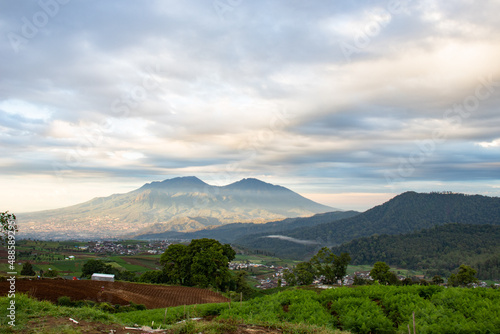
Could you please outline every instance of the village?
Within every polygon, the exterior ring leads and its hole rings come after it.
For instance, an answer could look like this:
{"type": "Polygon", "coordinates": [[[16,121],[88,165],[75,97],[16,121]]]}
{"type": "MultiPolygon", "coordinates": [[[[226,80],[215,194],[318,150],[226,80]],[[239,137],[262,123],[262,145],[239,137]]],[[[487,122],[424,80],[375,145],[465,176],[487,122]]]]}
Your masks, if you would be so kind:
{"type": "Polygon", "coordinates": [[[143,253],[147,253],[152,255],[161,254],[173,243],[167,240],[160,240],[156,241],[147,243],[139,243],[125,244],[119,241],[94,241],[88,242],[88,246],[78,246],[79,249],[87,251],[91,253],[103,254],[126,255],[137,255],[143,253]]]}
{"type": "MultiPolygon", "coordinates": [[[[258,284],[254,288],[263,289],[270,289],[288,285],[283,276],[285,270],[291,270],[291,268],[280,266],[269,265],[258,263],[250,263],[230,262],[228,267],[232,270],[244,270],[250,273],[257,271],[262,273],[267,272],[264,274],[250,276],[254,279],[258,281],[258,284]]],[[[370,271],[357,271],[348,275],[343,278],[342,282],[338,281],[336,284],[346,286],[351,286],[355,284],[356,280],[363,280],[367,282],[371,282],[374,280],[370,275],[370,271]]],[[[411,284],[428,284],[423,275],[414,275],[410,277],[407,277],[403,275],[395,275],[401,281],[406,281],[411,284]]],[[[314,280],[312,284],[319,288],[325,289],[334,287],[333,286],[323,284],[321,277],[314,280]]],[[[475,288],[480,287],[487,287],[487,283],[480,281],[480,282],[471,284],[471,287],[475,288]]]]}

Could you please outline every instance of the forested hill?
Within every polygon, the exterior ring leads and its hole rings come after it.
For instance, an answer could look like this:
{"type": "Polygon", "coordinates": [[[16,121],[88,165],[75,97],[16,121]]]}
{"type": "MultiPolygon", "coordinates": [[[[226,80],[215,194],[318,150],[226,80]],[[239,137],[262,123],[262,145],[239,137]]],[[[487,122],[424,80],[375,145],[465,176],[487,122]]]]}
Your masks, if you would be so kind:
{"type": "Polygon", "coordinates": [[[440,268],[440,274],[444,275],[457,268],[462,264],[467,264],[478,270],[478,277],[484,279],[491,279],[500,277],[500,226],[488,225],[448,224],[402,235],[378,235],[357,239],[332,249],[336,255],[346,251],[350,254],[353,264],[372,264],[378,261],[383,261],[389,264],[404,268],[417,269],[440,268]]]}
{"type": "Polygon", "coordinates": [[[305,217],[289,218],[282,220],[270,222],[264,224],[244,223],[237,223],[229,224],[192,232],[181,232],[169,231],[161,233],[144,234],[135,237],[135,239],[188,239],[213,238],[222,242],[231,243],[240,238],[245,238],[251,235],[260,234],[258,235],[279,234],[285,233],[293,229],[306,226],[310,227],[315,225],[351,217],[360,214],[356,211],[336,211],[327,213],[317,214],[311,217],[305,217]]]}
{"type": "Polygon", "coordinates": [[[286,235],[303,239],[313,240],[336,245],[358,238],[378,234],[397,234],[406,233],[449,223],[457,223],[478,225],[483,224],[500,225],[500,198],[477,195],[470,195],[446,193],[426,193],[406,192],[381,205],[375,207],[361,214],[351,218],[320,225],[309,228],[297,228],[286,235]]]}
{"type": "Polygon", "coordinates": [[[308,227],[303,227],[280,233],[284,236],[316,242],[316,246],[306,244],[302,245],[283,240],[266,238],[265,234],[247,236],[236,241],[245,247],[259,249],[274,253],[279,256],[292,257],[304,257],[313,252],[320,246],[336,246],[358,238],[371,236],[375,234],[402,234],[429,228],[450,223],[456,223],[478,225],[488,224],[493,225],[500,225],[500,198],[477,195],[470,195],[446,193],[426,193],[406,192],[385,203],[353,217],[308,227]],[[287,243],[293,251],[288,252],[287,243]]]}

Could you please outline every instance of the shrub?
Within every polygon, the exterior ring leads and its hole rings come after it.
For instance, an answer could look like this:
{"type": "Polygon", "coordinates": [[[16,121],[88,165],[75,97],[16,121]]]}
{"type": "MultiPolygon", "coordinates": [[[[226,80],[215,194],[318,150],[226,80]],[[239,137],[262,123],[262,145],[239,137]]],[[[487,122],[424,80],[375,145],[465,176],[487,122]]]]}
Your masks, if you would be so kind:
{"type": "Polygon", "coordinates": [[[62,306],[72,307],[75,306],[75,302],[71,301],[70,297],[66,296],[60,296],[57,301],[57,305],[62,306]]]}

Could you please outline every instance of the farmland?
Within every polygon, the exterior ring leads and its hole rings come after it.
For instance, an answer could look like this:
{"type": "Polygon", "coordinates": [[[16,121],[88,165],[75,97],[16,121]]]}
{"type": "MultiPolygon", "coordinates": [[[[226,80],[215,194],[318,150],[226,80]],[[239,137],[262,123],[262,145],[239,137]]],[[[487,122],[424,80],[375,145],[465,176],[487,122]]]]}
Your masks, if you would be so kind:
{"type": "MultiPolygon", "coordinates": [[[[18,293],[25,293],[37,299],[50,301],[56,303],[59,298],[63,296],[70,297],[72,301],[85,300],[90,300],[96,302],[106,302],[114,305],[118,304],[123,305],[127,305],[131,302],[144,305],[148,308],[161,308],[182,305],[209,303],[226,302],[228,299],[212,291],[203,289],[188,287],[156,285],[130,283],[126,282],[102,282],[87,280],[80,280],[45,279],[41,280],[17,280],[16,285],[16,289],[18,293]]],[[[0,291],[8,291],[9,282],[0,282],[0,291]]]]}
{"type": "MultiPolygon", "coordinates": [[[[419,286],[399,287],[374,285],[366,287],[329,289],[321,292],[304,289],[291,289],[280,293],[254,299],[241,303],[234,303],[231,308],[226,304],[200,306],[191,310],[193,316],[203,316],[208,313],[218,315],[218,319],[231,319],[246,323],[280,326],[284,323],[309,325],[332,329],[346,330],[355,333],[408,333],[408,327],[413,331],[413,312],[415,312],[415,327],[418,334],[436,333],[500,333],[500,290],[484,289],[445,288],[437,286],[419,286]]],[[[163,323],[164,313],[160,310],[146,310],[115,315],[125,323],[163,323]]],[[[183,308],[170,309],[166,323],[171,325],[183,317],[183,308]]]]}
{"type": "MultiPolygon", "coordinates": [[[[47,241],[19,240],[16,245],[17,253],[17,263],[15,271],[20,272],[23,263],[27,261],[31,262],[35,271],[39,272],[42,269],[45,273],[50,269],[58,272],[60,276],[68,278],[81,276],[82,268],[83,264],[90,259],[100,259],[121,271],[126,270],[138,274],[159,268],[159,260],[160,254],[151,254],[147,252],[149,243],[141,241],[131,241],[107,242],[108,247],[95,247],[96,243],[69,241],[47,241]]],[[[8,265],[6,261],[0,262],[0,275],[6,275],[8,265]]],[[[0,259],[6,259],[7,255],[5,251],[1,249],[0,254],[0,259]]],[[[162,248],[155,248],[155,252],[161,252],[162,248]]]]}
{"type": "MultiPolygon", "coordinates": [[[[253,329],[258,328],[260,333],[319,333],[323,334],[344,333],[414,333],[413,327],[419,334],[442,333],[500,333],[500,291],[493,289],[446,288],[438,286],[389,286],[373,285],[353,288],[346,287],[323,290],[304,288],[296,288],[242,302],[209,303],[197,305],[162,308],[111,314],[94,307],[69,308],[46,304],[32,300],[21,294],[16,296],[20,326],[10,332],[16,332],[26,326],[36,328],[35,320],[55,317],[52,322],[61,324],[65,322],[59,317],[73,317],[82,322],[91,321],[94,328],[113,328],[119,333],[126,333],[122,328],[136,324],[143,326],[155,324],[155,328],[170,329],[169,333],[197,333],[201,332],[222,333],[257,333],[253,329]],[[204,319],[199,323],[187,319],[197,317],[204,319]],[[209,326],[214,330],[204,331],[209,326]]],[[[0,307],[4,308],[8,302],[8,298],[0,298],[0,307]]],[[[69,325],[64,325],[68,333],[75,333],[68,330],[69,325]]],[[[0,319],[0,325],[5,324],[5,319],[0,319]]],[[[88,333],[100,333],[97,331],[84,331],[88,333]]]]}

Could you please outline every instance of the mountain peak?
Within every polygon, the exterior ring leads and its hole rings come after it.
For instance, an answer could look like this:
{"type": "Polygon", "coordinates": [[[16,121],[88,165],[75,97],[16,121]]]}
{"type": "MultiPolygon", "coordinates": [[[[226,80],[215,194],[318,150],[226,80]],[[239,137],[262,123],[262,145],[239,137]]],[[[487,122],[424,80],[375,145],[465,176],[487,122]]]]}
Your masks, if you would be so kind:
{"type": "Polygon", "coordinates": [[[207,184],[198,178],[199,177],[193,176],[185,176],[183,177],[177,177],[169,179],[165,179],[164,181],[161,181],[161,183],[190,183],[207,184]]]}
{"type": "Polygon", "coordinates": [[[166,179],[162,181],[152,181],[154,182],[144,184],[140,189],[142,190],[147,189],[167,189],[165,190],[172,189],[172,190],[187,189],[192,190],[196,188],[204,187],[209,185],[201,180],[195,176],[188,176],[184,177],[177,177],[169,179],[166,179]]]}
{"type": "Polygon", "coordinates": [[[247,190],[276,190],[285,189],[285,188],[265,182],[255,178],[245,178],[241,180],[233,183],[226,186],[226,188],[230,189],[247,190]]]}

